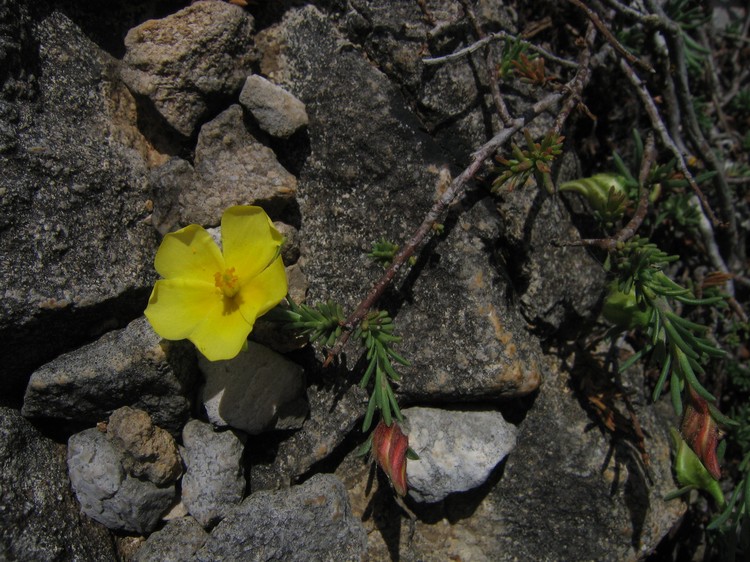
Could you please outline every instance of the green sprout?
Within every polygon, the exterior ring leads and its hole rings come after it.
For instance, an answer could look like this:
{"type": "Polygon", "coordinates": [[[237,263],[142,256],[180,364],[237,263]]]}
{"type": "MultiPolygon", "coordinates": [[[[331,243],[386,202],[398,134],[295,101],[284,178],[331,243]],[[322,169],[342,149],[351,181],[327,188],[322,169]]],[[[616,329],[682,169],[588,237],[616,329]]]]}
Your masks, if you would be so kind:
{"type": "Polygon", "coordinates": [[[543,185],[549,194],[554,193],[554,187],[551,176],[551,164],[562,152],[562,144],[564,137],[552,131],[548,132],[539,143],[535,142],[528,130],[523,130],[527,146],[524,150],[515,144],[511,145],[514,158],[510,159],[498,157],[500,175],[493,181],[492,192],[496,194],[504,188],[511,191],[517,187],[524,185],[533,173],[538,185],[543,185]]]}
{"type": "Polygon", "coordinates": [[[368,255],[372,260],[386,267],[392,263],[394,257],[399,250],[399,246],[391,242],[384,238],[382,238],[373,244],[372,250],[368,255]]]}
{"type": "Polygon", "coordinates": [[[401,337],[393,335],[394,325],[392,320],[386,311],[371,311],[357,329],[354,336],[361,340],[367,350],[366,356],[368,364],[360,382],[360,387],[366,388],[374,374],[373,390],[371,396],[363,423],[363,431],[367,431],[371,424],[375,411],[379,410],[386,425],[390,426],[394,416],[399,422],[403,420],[395,395],[391,386],[391,382],[397,382],[402,378],[395,369],[393,362],[407,367],[410,363],[392,349],[392,345],[401,341],[401,337]]]}

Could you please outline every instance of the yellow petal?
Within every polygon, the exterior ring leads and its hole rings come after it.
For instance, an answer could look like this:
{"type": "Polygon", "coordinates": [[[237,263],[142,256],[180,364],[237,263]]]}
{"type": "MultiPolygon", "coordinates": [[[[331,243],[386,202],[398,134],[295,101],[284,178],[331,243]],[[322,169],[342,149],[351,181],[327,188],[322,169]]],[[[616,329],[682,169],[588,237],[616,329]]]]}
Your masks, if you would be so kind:
{"type": "Polygon", "coordinates": [[[286,274],[282,260],[279,256],[264,271],[242,284],[237,296],[241,312],[246,321],[252,326],[256,318],[263,315],[278,304],[286,295],[288,290],[286,274]]]}
{"type": "Polygon", "coordinates": [[[255,276],[266,268],[278,253],[283,237],[274,227],[264,210],[256,206],[235,206],[226,210],[222,217],[222,248],[227,267],[234,267],[241,284],[255,276]]]}
{"type": "Polygon", "coordinates": [[[214,284],[190,279],[157,280],[151,295],[145,314],[157,334],[166,339],[177,340],[186,338],[203,322],[210,311],[220,305],[223,296],[216,288],[214,284]]]}
{"type": "Polygon", "coordinates": [[[164,238],[157,252],[155,260],[155,269],[163,277],[168,279],[183,278],[206,282],[213,285],[215,281],[214,274],[225,270],[224,260],[218,247],[206,230],[197,225],[191,225],[173,233],[167,234],[164,238]]]}
{"type": "Polygon", "coordinates": [[[246,321],[240,311],[238,298],[222,297],[221,301],[213,308],[209,312],[204,319],[192,332],[188,337],[205,357],[212,361],[232,359],[240,353],[252,328],[252,324],[246,321]]]}

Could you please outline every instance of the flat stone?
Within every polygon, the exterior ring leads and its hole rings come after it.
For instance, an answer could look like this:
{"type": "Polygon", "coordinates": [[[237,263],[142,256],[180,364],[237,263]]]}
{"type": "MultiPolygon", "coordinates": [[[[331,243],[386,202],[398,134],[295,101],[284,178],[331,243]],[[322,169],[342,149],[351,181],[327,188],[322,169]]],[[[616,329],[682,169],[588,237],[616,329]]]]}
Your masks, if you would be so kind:
{"type": "Polygon", "coordinates": [[[407,476],[409,495],[417,501],[431,503],[445,499],[449,494],[471,490],[485,483],[493,470],[515,448],[517,431],[516,426],[507,422],[501,413],[496,411],[462,411],[417,407],[402,410],[406,420],[404,427],[408,433],[409,445],[419,456],[419,460],[407,460],[407,476]]]}
{"type": "Polygon", "coordinates": [[[47,417],[81,421],[93,424],[106,419],[113,411],[122,406],[131,406],[148,412],[155,424],[176,435],[188,417],[192,391],[197,374],[194,363],[195,351],[187,342],[163,342],[143,316],[124,329],[108,333],[98,341],[61,356],[34,372],[27,388],[22,413],[28,417],[47,417]]]}
{"type": "Polygon", "coordinates": [[[122,452],[117,449],[107,435],[95,427],[71,436],[68,442],[68,469],[72,487],[84,513],[112,530],[142,533],[148,533],[155,528],[163,514],[167,512],[174,500],[176,492],[174,485],[159,487],[149,481],[136,478],[128,474],[124,467],[122,452]]]}
{"type": "Polygon", "coordinates": [[[307,413],[307,403],[305,397],[305,377],[302,368],[279,354],[257,343],[249,342],[247,351],[240,354],[232,360],[211,362],[200,356],[198,360],[199,367],[205,377],[205,384],[202,391],[202,399],[209,421],[217,427],[231,427],[252,435],[271,429],[288,429],[300,426],[307,413]]]}
{"type": "Polygon", "coordinates": [[[286,138],[308,124],[308,117],[303,103],[289,92],[258,75],[252,75],[247,78],[239,97],[239,103],[253,115],[261,129],[276,137],[286,138]]]}
{"type": "Polygon", "coordinates": [[[346,490],[340,480],[333,475],[317,474],[301,485],[273,492],[261,491],[253,494],[215,528],[203,548],[196,553],[195,560],[205,562],[220,560],[249,560],[260,561],[283,560],[291,562],[307,562],[311,560],[324,560],[357,561],[362,560],[365,554],[367,539],[361,522],[352,515],[346,490]]]}
{"type": "Polygon", "coordinates": [[[186,137],[192,137],[202,119],[215,108],[221,99],[227,99],[239,91],[249,73],[253,58],[252,37],[253,17],[240,7],[223,2],[198,1],[175,13],[159,20],[150,20],[130,30],[125,38],[126,53],[123,62],[122,79],[136,95],[147,97],[169,125],[186,137]]]}
{"type": "Polygon", "coordinates": [[[183,430],[183,448],[186,471],[182,481],[182,500],[191,515],[205,528],[212,527],[224,518],[243,499],[246,486],[242,462],[243,446],[242,439],[232,430],[217,432],[210,425],[197,420],[190,420],[183,430]]]}
{"type": "Polygon", "coordinates": [[[113,540],[109,533],[101,526],[82,514],[71,490],[65,463],[65,448],[42,434],[16,410],[0,406],[0,560],[116,560],[116,555],[113,540]]]}

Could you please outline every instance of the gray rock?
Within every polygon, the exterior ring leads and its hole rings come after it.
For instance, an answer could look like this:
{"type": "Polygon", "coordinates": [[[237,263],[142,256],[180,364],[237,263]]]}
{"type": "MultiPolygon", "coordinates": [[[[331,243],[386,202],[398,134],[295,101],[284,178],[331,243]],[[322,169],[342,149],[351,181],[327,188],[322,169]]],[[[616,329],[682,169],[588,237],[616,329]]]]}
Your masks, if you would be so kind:
{"type": "Polygon", "coordinates": [[[82,515],[71,491],[65,465],[65,448],[45,437],[16,410],[0,406],[0,560],[67,560],[76,561],[116,559],[113,540],[106,529],[82,515]]]}
{"type": "MultiPolygon", "coordinates": [[[[580,238],[579,232],[572,224],[569,214],[564,205],[533,185],[501,195],[497,209],[503,218],[497,237],[498,257],[513,278],[523,280],[523,286],[517,286],[520,297],[519,302],[523,316],[538,332],[546,335],[558,333],[571,340],[597,315],[606,280],[604,269],[584,247],[563,244],[580,238]]],[[[571,164],[561,167],[558,183],[571,178],[575,172],[571,164]]]]}
{"type": "Polygon", "coordinates": [[[175,160],[170,161],[163,170],[154,173],[158,188],[155,194],[154,211],[155,221],[160,231],[169,231],[175,227],[195,223],[205,226],[218,226],[225,209],[233,205],[254,204],[262,206],[272,215],[277,214],[293,202],[297,188],[297,180],[277,161],[273,151],[256,140],[245,127],[242,110],[239,105],[233,105],[201,128],[195,151],[195,166],[175,160]]]}
{"type": "Polygon", "coordinates": [[[117,408],[128,405],[148,412],[155,424],[176,435],[188,417],[191,393],[197,373],[193,348],[185,342],[165,342],[156,335],[146,319],[142,317],[128,325],[125,329],[109,333],[96,342],[59,357],[33,373],[24,398],[23,415],[30,417],[51,417],[94,423],[105,419],[117,408]]]}
{"type": "Polygon", "coordinates": [[[148,481],[139,479],[129,475],[123,466],[122,454],[105,434],[97,428],[92,428],[71,436],[68,442],[68,469],[72,487],[84,513],[110,529],[129,532],[148,533],[154,529],[163,515],[168,510],[175,498],[175,485],[159,487],[148,481]]]}
{"type": "Polygon", "coordinates": [[[243,444],[239,436],[233,431],[216,432],[210,425],[197,420],[190,420],[183,430],[184,457],[186,471],[182,481],[182,500],[190,513],[204,528],[212,527],[227,515],[243,499],[246,486],[242,462],[243,444]]]}
{"type": "Polygon", "coordinates": [[[196,555],[195,561],[233,560],[264,561],[278,560],[308,562],[329,560],[352,561],[364,559],[367,541],[364,530],[359,520],[352,516],[347,494],[342,482],[332,475],[318,474],[301,485],[275,492],[263,491],[251,495],[228,517],[217,526],[204,546],[196,555]]]}
{"type": "Polygon", "coordinates": [[[240,104],[253,115],[261,129],[276,137],[287,138],[309,123],[304,103],[282,88],[262,77],[257,75],[252,75],[247,78],[239,97],[240,104]]]}
{"type": "Polygon", "coordinates": [[[307,404],[304,396],[305,386],[304,372],[300,366],[288,360],[279,354],[259,344],[250,342],[247,350],[231,360],[210,362],[201,356],[197,362],[206,379],[202,392],[202,399],[209,421],[217,427],[232,427],[252,435],[271,429],[287,429],[299,427],[307,413],[307,404]]]}
{"type": "Polygon", "coordinates": [[[194,168],[189,162],[180,158],[173,157],[164,164],[153,169],[150,177],[152,182],[154,194],[154,205],[151,220],[153,226],[163,235],[187,225],[181,218],[180,194],[183,192],[188,193],[193,189],[193,185],[197,180],[194,168]]]}
{"type": "Polygon", "coordinates": [[[186,562],[191,560],[196,551],[204,545],[209,535],[194,518],[189,516],[169,520],[163,528],[151,534],[135,554],[132,562],[186,562]]]}
{"type": "Polygon", "coordinates": [[[289,486],[296,478],[309,470],[315,463],[324,459],[354,430],[367,405],[368,394],[357,385],[351,385],[345,382],[346,373],[344,369],[330,369],[316,376],[316,382],[308,387],[307,392],[310,408],[310,414],[301,429],[279,443],[274,456],[269,460],[262,452],[250,451],[253,466],[250,474],[251,490],[263,490],[289,486]]]}
{"type": "MultiPolygon", "coordinates": [[[[262,69],[300,98],[308,107],[311,153],[300,174],[300,207],[304,219],[300,233],[306,274],[310,280],[309,301],[333,299],[351,311],[382,272],[367,256],[374,242],[382,237],[398,242],[419,225],[433,203],[440,165],[451,158],[423,133],[421,125],[388,79],[355,50],[342,48],[347,43],[318,10],[308,7],[288,12],[281,24],[258,35],[262,69]]],[[[397,310],[396,330],[405,340],[396,349],[414,364],[404,370],[399,391],[408,399],[475,400],[481,398],[495,399],[526,394],[539,387],[541,352],[538,341],[531,336],[516,304],[507,300],[508,282],[497,269],[492,257],[500,220],[488,201],[470,202],[454,227],[449,223],[445,239],[434,239],[425,254],[409,274],[397,279],[394,290],[378,305],[397,310]]]]}
{"type": "Polygon", "coordinates": [[[19,405],[31,371],[74,346],[90,342],[108,330],[123,326],[141,313],[156,275],[151,264],[159,239],[147,223],[149,196],[145,163],[140,153],[122,144],[114,131],[118,113],[108,95],[118,89],[115,61],[96,46],[60,10],[27,10],[26,0],[10,3],[9,32],[11,36],[8,87],[0,92],[0,127],[8,127],[15,146],[14,151],[0,153],[0,290],[0,362],[3,366],[3,387],[0,403],[19,405]],[[33,25],[22,14],[34,13],[33,25]]]}
{"type": "Polygon", "coordinates": [[[121,77],[134,93],[148,98],[167,123],[184,136],[191,138],[204,117],[215,109],[222,99],[226,100],[238,92],[250,70],[253,58],[252,36],[253,17],[241,8],[224,2],[200,1],[160,20],[150,20],[130,30],[125,38],[126,53],[121,77]]]}
{"type": "Polygon", "coordinates": [[[443,243],[435,249],[436,263],[414,281],[410,304],[403,308],[396,321],[398,332],[404,338],[397,350],[412,362],[397,391],[408,400],[444,400],[449,402],[505,398],[529,394],[540,386],[543,356],[537,339],[529,333],[526,322],[514,301],[508,299],[508,278],[503,276],[492,259],[497,244],[500,222],[491,200],[485,199],[474,204],[465,206],[443,243]]]}
{"type": "Polygon", "coordinates": [[[467,491],[484,484],[494,469],[516,446],[517,427],[507,422],[501,413],[496,411],[459,411],[414,407],[402,410],[407,421],[404,425],[409,437],[409,446],[420,456],[419,461],[407,461],[407,476],[409,495],[420,502],[439,502],[452,493],[467,491]]]}
{"type": "Polygon", "coordinates": [[[138,478],[144,478],[159,486],[175,482],[182,475],[182,463],[174,438],[164,429],[154,426],[148,413],[125,406],[114,411],[109,420],[107,427],[107,433],[113,443],[123,454],[123,466],[127,472],[138,478]]]}

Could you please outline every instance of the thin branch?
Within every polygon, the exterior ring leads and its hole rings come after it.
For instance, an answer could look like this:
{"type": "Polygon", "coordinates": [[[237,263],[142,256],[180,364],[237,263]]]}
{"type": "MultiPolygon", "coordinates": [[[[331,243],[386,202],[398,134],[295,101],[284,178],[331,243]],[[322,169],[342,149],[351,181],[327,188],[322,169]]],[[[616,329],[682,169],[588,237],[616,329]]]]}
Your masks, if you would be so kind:
{"type": "Polygon", "coordinates": [[[474,43],[458,51],[443,56],[421,59],[425,65],[436,65],[458,60],[478,50],[490,42],[506,39],[520,42],[526,47],[547,59],[569,68],[578,68],[578,63],[558,56],[543,48],[509,33],[503,31],[499,31],[486,36],[474,43]]]}
{"type": "Polygon", "coordinates": [[[654,101],[645,84],[626,61],[621,58],[620,66],[628,79],[635,88],[650,118],[652,126],[657,132],[663,145],[672,153],[676,160],[678,167],[693,190],[701,201],[702,208],[706,211],[714,224],[718,224],[719,222],[706,200],[705,196],[696,182],[685,161],[684,156],[667,130],[654,101]]]}
{"type": "Polygon", "coordinates": [[[467,184],[477,174],[484,163],[519,130],[562,99],[563,94],[555,91],[536,103],[521,117],[514,120],[511,125],[505,128],[472,154],[472,160],[468,167],[452,181],[449,186],[435,202],[417,229],[403,247],[394,257],[392,263],[363,299],[352,314],[347,318],[343,325],[346,329],[336,343],[329,351],[323,365],[328,366],[341,351],[356,327],[364,318],[370,309],[382,295],[405,263],[415,252],[426,237],[432,230],[433,226],[451,203],[460,197],[467,184]]]}
{"type": "MultiPolygon", "coordinates": [[[[513,119],[509,112],[500,92],[499,85],[499,78],[493,50],[487,45],[485,49],[485,61],[489,79],[489,84],[494,104],[501,120],[503,125],[507,126],[511,123],[513,119]]],[[[465,13],[472,24],[478,37],[482,39],[486,37],[486,34],[479,23],[468,0],[461,0],[465,13]]]]}
{"type": "Polygon", "coordinates": [[[578,67],[578,71],[573,79],[566,84],[564,88],[569,94],[555,120],[552,130],[560,134],[563,126],[575,106],[581,103],[581,95],[584,88],[587,85],[591,75],[591,49],[596,33],[596,27],[590,22],[586,31],[583,48],[579,56],[578,67]]]}
{"type": "MultiPolygon", "coordinates": [[[[739,251],[741,257],[742,249],[738,248],[738,234],[731,193],[724,174],[722,165],[702,133],[699,126],[693,105],[693,98],[689,88],[687,66],[684,42],[681,29],[678,24],[668,18],[660,5],[654,0],[647,0],[648,8],[660,16],[673,63],[676,69],[677,86],[676,91],[681,108],[689,138],[697,151],[701,154],[716,173],[714,180],[732,247],[731,254],[735,258],[735,252],[739,251]]],[[[691,175],[685,174],[687,167],[681,157],[678,161],[680,169],[686,177],[701,202],[703,208],[715,225],[720,224],[691,175]]]]}
{"type": "Polygon", "coordinates": [[[582,10],[617,52],[632,64],[634,64],[651,73],[655,72],[651,66],[634,55],[623,46],[614,36],[607,26],[601,19],[597,13],[592,10],[580,0],[567,0],[582,10]]]}
{"type": "Polygon", "coordinates": [[[658,16],[651,14],[645,14],[641,12],[623,4],[617,0],[605,0],[609,5],[619,12],[643,24],[650,26],[654,26],[659,24],[660,20],[658,16]]]}
{"type": "Polygon", "coordinates": [[[490,156],[524,126],[525,120],[521,118],[514,121],[513,125],[502,130],[472,155],[472,162],[460,175],[454,178],[447,190],[439,197],[425,217],[420,225],[403,247],[394,257],[392,263],[381,277],[374,285],[352,314],[346,320],[344,324],[346,329],[335,345],[329,352],[323,366],[328,366],[341,351],[355,328],[364,318],[370,309],[381,296],[403,266],[416,250],[430,232],[440,216],[471,180],[490,156]]]}

